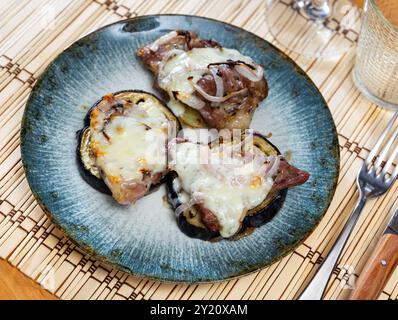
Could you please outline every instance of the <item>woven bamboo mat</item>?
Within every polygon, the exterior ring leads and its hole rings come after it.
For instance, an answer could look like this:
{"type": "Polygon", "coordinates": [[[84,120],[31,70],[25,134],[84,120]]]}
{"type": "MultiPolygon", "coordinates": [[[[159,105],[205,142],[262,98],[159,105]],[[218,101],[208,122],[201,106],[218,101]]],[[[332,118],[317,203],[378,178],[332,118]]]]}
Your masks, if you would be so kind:
{"type": "MultiPolygon", "coordinates": [[[[215,284],[183,285],[166,284],[134,277],[104,265],[82,252],[51,224],[38,205],[29,189],[21,163],[19,141],[20,122],[28,96],[38,76],[56,55],[76,40],[101,26],[123,19],[139,15],[161,13],[179,13],[199,15],[219,19],[245,28],[272,42],[265,25],[264,0],[185,0],[9,0],[0,3],[0,257],[6,260],[62,299],[291,299],[295,297],[327,253],[345,222],[356,200],[355,175],[368,151],[392,114],[366,101],[355,88],[350,75],[354,60],[354,53],[349,53],[334,61],[307,60],[288,52],[315,82],[328,102],[338,129],[341,149],[341,172],[336,193],[328,212],[311,236],[292,253],[270,267],[238,279],[215,284]]],[[[327,289],[326,299],[344,299],[349,295],[351,282],[359,273],[377,236],[382,230],[395,203],[398,192],[398,183],[385,196],[368,204],[327,289]]],[[[397,269],[379,299],[398,299],[398,271],[397,269]]],[[[283,4],[275,13],[288,25],[283,4]]],[[[298,37],[306,30],[298,30],[298,37]]]]}

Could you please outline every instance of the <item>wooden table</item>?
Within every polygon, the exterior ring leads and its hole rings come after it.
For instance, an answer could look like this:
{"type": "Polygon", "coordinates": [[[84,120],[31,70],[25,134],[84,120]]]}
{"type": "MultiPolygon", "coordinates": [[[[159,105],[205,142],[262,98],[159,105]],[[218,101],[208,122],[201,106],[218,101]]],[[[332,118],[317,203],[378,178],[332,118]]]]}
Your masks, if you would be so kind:
{"type": "MultiPolygon", "coordinates": [[[[286,257],[267,268],[241,278],[215,284],[185,285],[166,284],[131,276],[102,264],[75,247],[73,243],[52,225],[37,204],[26,181],[20,159],[19,138],[20,123],[25,104],[32,87],[40,74],[56,55],[75,41],[89,32],[109,23],[138,15],[161,13],[179,13],[206,16],[238,25],[275,43],[267,31],[265,21],[264,0],[235,0],[221,1],[199,0],[31,0],[10,0],[1,2],[0,9],[0,258],[6,259],[14,268],[0,259],[0,298],[54,298],[39,287],[38,282],[62,299],[294,299],[317,268],[322,259],[330,249],[356,201],[355,175],[362,162],[391,115],[363,98],[353,85],[351,75],[355,54],[351,52],[337,59],[328,61],[305,59],[291,52],[286,51],[309,75],[320,89],[328,103],[338,130],[341,150],[341,172],[335,196],[328,211],[317,228],[306,241],[286,257]],[[34,280],[28,280],[20,271],[34,280]]],[[[368,204],[333,275],[326,293],[325,299],[345,299],[349,293],[349,279],[356,278],[367,258],[371,248],[385,224],[398,196],[398,183],[385,196],[368,204]]],[[[379,299],[398,299],[398,272],[396,270],[379,299]]],[[[281,10],[281,19],[287,19],[281,10]]]]}
{"type": "Polygon", "coordinates": [[[44,289],[37,283],[9,264],[5,260],[0,260],[0,300],[44,300],[42,299],[50,300],[54,300],[58,298],[44,289]]]}

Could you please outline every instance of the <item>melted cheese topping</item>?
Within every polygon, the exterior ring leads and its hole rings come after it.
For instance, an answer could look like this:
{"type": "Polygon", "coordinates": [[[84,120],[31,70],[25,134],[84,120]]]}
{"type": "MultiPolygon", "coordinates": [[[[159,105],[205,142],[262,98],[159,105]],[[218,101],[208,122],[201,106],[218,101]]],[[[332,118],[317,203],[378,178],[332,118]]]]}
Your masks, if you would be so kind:
{"type": "Polygon", "coordinates": [[[182,106],[173,99],[173,91],[177,91],[183,95],[189,95],[193,94],[195,90],[191,84],[191,81],[196,83],[204,74],[209,64],[214,63],[226,62],[228,60],[240,60],[250,64],[254,64],[253,60],[249,57],[243,55],[237,50],[225,48],[195,48],[186,52],[183,51],[163,64],[158,76],[158,84],[163,90],[167,91],[171,98],[170,102],[168,105],[172,111],[179,115],[182,111],[182,106]]]}
{"type": "Polygon", "coordinates": [[[220,148],[210,148],[206,145],[189,142],[176,144],[173,162],[173,168],[178,174],[183,189],[196,201],[201,203],[217,217],[220,225],[220,234],[226,238],[233,236],[238,231],[247,211],[261,204],[267,196],[273,184],[273,179],[260,173],[266,157],[257,147],[251,160],[244,159],[241,155],[234,154],[230,152],[222,152],[220,148]]]}
{"type": "Polygon", "coordinates": [[[96,157],[96,165],[101,168],[106,178],[116,183],[120,181],[142,180],[145,170],[155,173],[161,173],[165,171],[167,167],[167,161],[164,147],[167,141],[168,125],[168,120],[162,111],[149,99],[130,108],[125,114],[112,116],[106,124],[103,131],[103,126],[105,114],[101,112],[95,113],[97,126],[91,127],[91,147],[96,157]]]}

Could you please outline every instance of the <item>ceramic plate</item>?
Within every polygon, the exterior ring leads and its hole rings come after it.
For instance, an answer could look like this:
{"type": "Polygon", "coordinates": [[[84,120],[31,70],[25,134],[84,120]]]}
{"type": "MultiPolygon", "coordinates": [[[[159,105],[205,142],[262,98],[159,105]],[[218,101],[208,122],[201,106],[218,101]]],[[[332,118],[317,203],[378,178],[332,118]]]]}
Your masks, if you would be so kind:
{"type": "Polygon", "coordinates": [[[269,265],[291,251],[314,229],[328,207],[334,192],[339,170],[339,152],[336,131],[330,112],[322,96],[307,75],[289,58],[263,39],[236,27],[218,21],[192,16],[170,15],[157,15],[140,17],[110,25],[92,33],[75,43],[56,58],[39,79],[30,96],[23,119],[21,137],[23,162],[30,186],[42,208],[61,229],[83,249],[105,261],[135,275],[176,282],[197,282],[222,280],[241,275],[269,265]],[[220,42],[224,47],[235,48],[264,66],[270,89],[269,96],[256,111],[252,124],[253,128],[265,134],[272,133],[271,141],[283,152],[290,152],[292,164],[311,173],[311,179],[303,185],[289,190],[283,207],[273,219],[250,235],[237,241],[223,241],[212,243],[189,238],[179,231],[172,211],[164,205],[165,190],[163,186],[130,207],[119,206],[112,198],[93,189],[81,178],[76,160],[76,132],[82,128],[87,109],[104,94],[129,89],[139,89],[159,94],[153,87],[153,77],[142,65],[135,55],[137,49],[173,29],[186,29],[198,32],[202,38],[212,38],[220,42]]]}

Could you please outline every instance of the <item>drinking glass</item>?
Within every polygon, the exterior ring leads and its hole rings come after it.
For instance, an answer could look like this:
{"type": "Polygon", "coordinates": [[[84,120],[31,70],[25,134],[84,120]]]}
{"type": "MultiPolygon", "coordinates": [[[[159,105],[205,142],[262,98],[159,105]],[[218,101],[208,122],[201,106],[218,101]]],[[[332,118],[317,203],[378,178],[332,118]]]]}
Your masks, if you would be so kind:
{"type": "Polygon", "coordinates": [[[398,0],[366,0],[364,9],[364,13],[357,51],[356,63],[353,72],[353,78],[356,85],[367,98],[380,106],[390,108],[398,108],[398,0]]]}
{"type": "Polygon", "coordinates": [[[311,58],[331,58],[342,54],[355,47],[359,32],[360,24],[360,9],[350,0],[266,0],[267,5],[266,18],[268,29],[280,46],[286,49],[311,58]]]}

